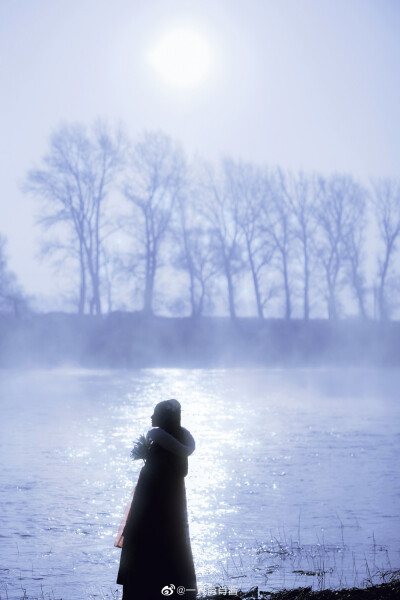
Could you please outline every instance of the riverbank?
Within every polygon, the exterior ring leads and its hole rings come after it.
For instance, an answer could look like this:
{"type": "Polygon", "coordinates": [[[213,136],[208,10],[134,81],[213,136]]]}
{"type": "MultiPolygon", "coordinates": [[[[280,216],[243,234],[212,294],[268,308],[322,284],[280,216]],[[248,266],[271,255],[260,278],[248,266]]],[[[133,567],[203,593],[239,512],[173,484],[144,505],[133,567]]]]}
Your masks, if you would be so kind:
{"type": "Polygon", "coordinates": [[[202,597],[202,600],[220,600],[223,598],[238,598],[245,600],[346,600],[397,600],[400,596],[400,579],[395,580],[377,585],[370,586],[366,588],[352,588],[336,590],[327,589],[318,591],[313,591],[311,587],[298,588],[287,590],[286,589],[276,592],[270,592],[259,590],[257,595],[257,589],[249,592],[238,592],[237,596],[226,596],[221,595],[207,596],[202,597]]]}
{"type": "Polygon", "coordinates": [[[194,320],[189,318],[147,317],[140,313],[117,312],[99,317],[60,313],[36,314],[19,319],[0,315],[0,367],[73,365],[98,368],[185,367],[211,367],[295,365],[309,366],[330,365],[353,365],[400,366],[400,322],[379,323],[374,321],[348,320],[334,322],[326,320],[293,320],[238,318],[234,321],[223,317],[204,317],[194,320]]]}
{"type": "MultiPolygon", "coordinates": [[[[238,591],[237,595],[218,595],[198,596],[199,600],[225,600],[229,599],[248,600],[397,600],[400,596],[400,580],[396,578],[393,581],[367,587],[368,588],[352,588],[336,590],[327,589],[313,592],[311,587],[283,590],[276,592],[270,592],[254,589],[248,592],[238,591]]],[[[26,591],[20,600],[53,600],[58,600],[53,594],[46,597],[43,592],[38,596],[27,596],[26,591]]],[[[103,595],[103,600],[120,600],[119,589],[109,595],[103,595]]],[[[0,600],[4,597],[0,594],[0,600]]]]}

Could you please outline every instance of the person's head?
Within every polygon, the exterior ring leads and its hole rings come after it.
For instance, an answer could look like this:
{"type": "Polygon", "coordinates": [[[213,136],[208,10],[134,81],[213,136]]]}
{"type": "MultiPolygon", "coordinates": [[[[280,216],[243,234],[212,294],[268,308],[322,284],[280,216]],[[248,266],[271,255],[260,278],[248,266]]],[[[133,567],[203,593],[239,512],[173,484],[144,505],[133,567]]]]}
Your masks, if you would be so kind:
{"type": "Polygon", "coordinates": [[[160,427],[169,432],[173,432],[180,428],[181,422],[181,405],[176,399],[172,399],[164,401],[158,403],[155,408],[151,419],[153,427],[160,427]]]}

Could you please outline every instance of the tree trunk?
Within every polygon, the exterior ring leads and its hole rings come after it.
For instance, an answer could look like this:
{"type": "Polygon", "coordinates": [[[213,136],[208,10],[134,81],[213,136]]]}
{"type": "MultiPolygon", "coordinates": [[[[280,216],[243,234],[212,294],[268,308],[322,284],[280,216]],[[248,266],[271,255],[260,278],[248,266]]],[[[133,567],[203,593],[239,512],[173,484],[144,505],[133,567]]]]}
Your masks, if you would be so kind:
{"type": "Polygon", "coordinates": [[[307,249],[305,246],[304,251],[304,320],[307,321],[309,320],[309,277],[308,256],[307,249]]]}
{"type": "Polygon", "coordinates": [[[99,275],[97,271],[94,273],[94,279],[93,284],[94,290],[94,301],[97,315],[101,315],[102,313],[101,304],[99,275]]]}
{"type": "Polygon", "coordinates": [[[263,309],[261,301],[260,293],[259,288],[259,284],[255,267],[249,240],[246,240],[249,259],[251,270],[253,281],[254,288],[256,299],[258,317],[262,319],[264,315],[263,314],[263,309]]]}
{"type": "Polygon", "coordinates": [[[359,310],[360,314],[360,316],[363,318],[361,319],[366,319],[366,312],[364,304],[364,298],[362,293],[360,289],[357,295],[358,297],[359,310]]]}
{"type": "Polygon", "coordinates": [[[291,305],[290,290],[288,277],[287,260],[286,256],[287,255],[283,254],[283,275],[284,279],[285,299],[285,319],[288,320],[291,318],[291,305]]]}
{"type": "Polygon", "coordinates": [[[363,292],[362,285],[356,272],[353,275],[354,285],[358,303],[360,316],[364,319],[367,317],[364,302],[364,296],[363,292]]]}
{"type": "Polygon", "coordinates": [[[98,275],[95,271],[93,264],[92,257],[89,249],[87,249],[87,255],[89,272],[92,286],[91,314],[96,313],[97,315],[101,315],[101,307],[99,289],[99,282],[98,275]]]}
{"type": "Polygon", "coordinates": [[[380,317],[380,321],[384,321],[388,320],[388,313],[385,300],[385,285],[386,279],[389,263],[391,251],[391,243],[388,243],[386,249],[385,260],[382,268],[378,293],[378,301],[380,317]]]}
{"type": "Polygon", "coordinates": [[[329,286],[328,297],[328,316],[329,320],[336,320],[337,318],[337,310],[336,305],[335,292],[334,287],[329,286]]]}
{"type": "Polygon", "coordinates": [[[86,292],[86,276],[82,242],[80,239],[80,283],[79,300],[78,311],[79,315],[83,315],[85,310],[86,292]]]}
{"type": "Polygon", "coordinates": [[[190,288],[191,313],[192,317],[196,316],[197,311],[196,307],[195,296],[195,282],[192,265],[189,265],[190,288]]]}
{"type": "MultiPolygon", "coordinates": [[[[103,196],[103,177],[100,185],[99,194],[96,200],[96,208],[95,231],[95,248],[94,267],[93,288],[96,311],[96,315],[101,315],[102,310],[101,309],[100,286],[100,241],[99,236],[100,228],[101,200],[103,196]]],[[[103,175],[104,173],[104,167],[103,169],[103,175]]]]}
{"type": "Polygon", "coordinates": [[[201,283],[201,293],[200,295],[196,313],[196,316],[199,317],[202,315],[204,302],[205,294],[205,284],[202,280],[201,283]]]}
{"type": "Polygon", "coordinates": [[[384,291],[385,278],[382,276],[378,292],[378,296],[379,316],[381,321],[385,321],[388,319],[388,315],[387,311],[386,306],[384,291]]]}
{"type": "Polygon", "coordinates": [[[156,260],[154,255],[154,251],[151,251],[146,260],[146,279],[145,283],[144,304],[144,308],[143,310],[145,314],[149,315],[153,314],[152,304],[153,298],[154,285],[156,268],[156,260]]]}
{"type": "Polygon", "coordinates": [[[236,319],[236,314],[234,302],[234,289],[233,285],[232,278],[229,261],[225,258],[225,272],[227,280],[228,289],[228,293],[229,311],[231,319],[236,319]]]}

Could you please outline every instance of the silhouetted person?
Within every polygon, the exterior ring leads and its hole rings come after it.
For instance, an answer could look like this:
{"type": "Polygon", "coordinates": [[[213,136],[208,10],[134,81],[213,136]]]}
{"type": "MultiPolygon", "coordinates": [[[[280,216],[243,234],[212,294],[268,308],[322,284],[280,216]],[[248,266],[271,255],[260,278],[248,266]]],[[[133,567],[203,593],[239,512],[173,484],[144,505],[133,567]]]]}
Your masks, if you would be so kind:
{"type": "Polygon", "coordinates": [[[167,400],[156,405],[152,419],[153,428],[147,433],[147,440],[152,441],[145,464],[140,473],[125,526],[123,530],[123,542],[117,582],[123,585],[123,600],[159,600],[167,595],[160,590],[174,585],[173,597],[187,600],[196,598],[197,587],[188,527],[186,495],[184,479],[188,471],[188,456],[195,450],[195,442],[189,431],[180,426],[181,406],[176,400],[167,400]],[[177,596],[178,588],[183,586],[187,591],[177,596]]]}

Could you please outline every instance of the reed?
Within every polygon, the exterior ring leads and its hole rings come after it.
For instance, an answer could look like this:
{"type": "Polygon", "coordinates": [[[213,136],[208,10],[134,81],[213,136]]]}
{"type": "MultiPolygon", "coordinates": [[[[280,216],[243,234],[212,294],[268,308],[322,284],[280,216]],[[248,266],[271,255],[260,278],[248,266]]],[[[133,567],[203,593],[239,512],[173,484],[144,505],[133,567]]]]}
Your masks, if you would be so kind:
{"type": "MultiPolygon", "coordinates": [[[[239,550],[231,554],[225,565],[221,565],[221,582],[213,585],[213,593],[208,594],[206,589],[197,596],[203,600],[239,599],[244,600],[389,600],[400,597],[400,569],[392,568],[387,547],[377,544],[374,533],[372,537],[373,547],[369,553],[370,562],[365,554],[363,561],[357,561],[353,551],[352,562],[351,582],[349,578],[349,568],[344,572],[336,561],[338,556],[350,551],[345,542],[342,524],[339,544],[328,544],[323,537],[314,544],[305,544],[300,542],[300,528],[297,540],[289,539],[284,529],[276,536],[271,533],[269,541],[261,543],[257,542],[254,563],[249,565],[239,550]],[[246,590],[245,581],[259,584],[246,590]],[[380,556],[386,557],[383,565],[379,566],[377,562],[380,556]],[[236,587],[237,593],[225,593],[231,586],[236,587]],[[224,593],[218,593],[221,587],[226,589],[224,593]],[[260,578],[265,583],[257,583],[260,578]],[[331,585],[334,580],[337,585],[331,585]]],[[[122,590],[111,587],[96,588],[95,593],[88,593],[85,599],[122,600],[122,590]]],[[[40,595],[28,594],[27,590],[21,587],[21,594],[18,600],[69,600],[62,597],[56,596],[53,590],[44,590],[42,585],[40,595]]],[[[9,600],[7,583],[5,588],[0,594],[0,600],[9,600]]],[[[349,565],[348,556],[345,563],[349,565]]],[[[15,598],[15,588],[12,597],[15,598]]],[[[175,600],[180,598],[176,595],[175,600]]]]}
{"type": "MultiPolygon", "coordinates": [[[[324,589],[326,590],[314,590],[310,587],[301,587],[293,589],[285,589],[275,592],[264,591],[256,587],[246,591],[238,590],[236,595],[217,594],[198,596],[203,600],[220,600],[224,599],[249,600],[393,600],[400,597],[400,570],[387,572],[382,575],[389,580],[381,583],[372,585],[365,588],[348,588],[336,590],[324,589]]],[[[19,600],[64,600],[57,597],[51,592],[44,594],[43,589],[40,596],[29,596],[25,590],[22,590],[23,594],[19,600]]],[[[104,600],[121,600],[122,595],[119,590],[110,590],[109,594],[103,592],[100,597],[104,600]]],[[[7,600],[8,596],[0,596],[0,600],[7,600]]],[[[86,599],[91,600],[92,596],[86,599]]]]}

